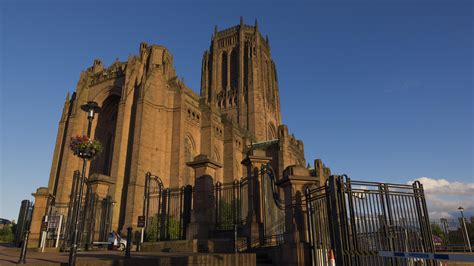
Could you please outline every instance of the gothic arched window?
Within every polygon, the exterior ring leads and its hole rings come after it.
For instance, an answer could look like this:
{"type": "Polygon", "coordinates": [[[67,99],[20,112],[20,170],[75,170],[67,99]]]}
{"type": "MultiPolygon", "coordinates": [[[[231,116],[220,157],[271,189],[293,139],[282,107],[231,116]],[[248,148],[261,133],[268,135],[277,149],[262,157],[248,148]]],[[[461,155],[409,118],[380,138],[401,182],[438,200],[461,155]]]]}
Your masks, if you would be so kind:
{"type": "Polygon", "coordinates": [[[274,125],[272,124],[274,123],[269,123],[268,128],[267,136],[267,140],[272,140],[277,138],[276,130],[274,125]]]}
{"type": "Polygon", "coordinates": [[[113,155],[114,147],[115,133],[117,118],[118,108],[120,100],[120,96],[116,95],[109,95],[106,99],[102,104],[102,109],[98,116],[97,124],[95,129],[94,138],[100,140],[103,146],[103,150],[95,160],[91,162],[90,173],[96,173],[105,175],[110,176],[111,172],[113,155]]]}
{"type": "Polygon", "coordinates": [[[227,87],[227,77],[228,73],[227,60],[227,52],[224,51],[221,56],[221,82],[222,88],[224,91],[227,87]]]}
{"type": "Polygon", "coordinates": [[[273,99],[273,88],[271,78],[271,66],[269,62],[270,61],[266,61],[266,66],[267,84],[267,95],[269,100],[272,101],[273,99]]]}
{"type": "MultiPolygon", "coordinates": [[[[192,161],[195,153],[193,141],[191,136],[186,136],[184,142],[184,157],[185,163],[188,162],[192,161]]],[[[193,184],[192,183],[192,182],[194,178],[194,174],[192,168],[186,165],[184,171],[183,182],[185,183],[181,185],[193,184]]]]}
{"type": "Polygon", "coordinates": [[[237,89],[238,83],[239,69],[238,56],[238,52],[236,47],[232,52],[231,54],[230,61],[230,69],[231,87],[233,90],[237,89]]]}

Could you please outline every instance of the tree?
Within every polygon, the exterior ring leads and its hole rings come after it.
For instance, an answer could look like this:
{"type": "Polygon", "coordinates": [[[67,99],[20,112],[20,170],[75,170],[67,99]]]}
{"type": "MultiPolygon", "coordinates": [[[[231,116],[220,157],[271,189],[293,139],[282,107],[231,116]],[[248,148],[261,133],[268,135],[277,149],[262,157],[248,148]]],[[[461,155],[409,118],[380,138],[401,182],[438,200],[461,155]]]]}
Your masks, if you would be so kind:
{"type": "Polygon", "coordinates": [[[5,226],[1,229],[0,230],[0,242],[13,242],[14,238],[14,233],[13,235],[12,227],[9,225],[3,225],[5,226]]]}
{"type": "Polygon", "coordinates": [[[438,224],[431,224],[431,228],[433,235],[440,237],[444,242],[446,239],[446,238],[445,234],[441,228],[438,224]]]}

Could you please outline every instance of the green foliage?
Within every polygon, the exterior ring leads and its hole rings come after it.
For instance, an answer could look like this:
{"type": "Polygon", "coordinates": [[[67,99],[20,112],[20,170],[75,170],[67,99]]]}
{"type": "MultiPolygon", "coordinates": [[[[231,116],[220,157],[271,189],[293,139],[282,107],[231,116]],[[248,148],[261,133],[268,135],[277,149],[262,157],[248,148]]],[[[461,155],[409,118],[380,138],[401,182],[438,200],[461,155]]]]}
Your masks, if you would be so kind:
{"type": "MultiPolygon", "coordinates": [[[[223,200],[220,200],[218,206],[219,206],[218,213],[219,217],[218,218],[219,225],[218,223],[219,228],[224,229],[232,229],[235,223],[234,221],[235,211],[233,207],[231,202],[227,202],[223,200]]],[[[238,205],[239,207],[239,202],[237,199],[235,202],[237,207],[238,205]]]]}
{"type": "Polygon", "coordinates": [[[93,159],[102,152],[102,145],[100,141],[91,139],[85,135],[83,136],[79,136],[71,137],[70,140],[69,148],[74,152],[74,154],[82,158],[91,159],[93,159]]]}
{"type": "Polygon", "coordinates": [[[446,238],[445,234],[441,228],[438,224],[431,224],[431,228],[433,235],[437,236],[444,240],[446,239],[446,238]]]}
{"type": "Polygon", "coordinates": [[[14,233],[13,235],[12,227],[8,225],[6,225],[1,229],[0,230],[0,242],[13,242],[14,238],[14,233]]]}
{"type": "Polygon", "coordinates": [[[163,219],[164,218],[156,216],[150,217],[145,231],[146,233],[146,241],[153,242],[161,240],[166,240],[168,236],[170,239],[180,239],[180,225],[179,220],[177,220],[173,217],[167,216],[163,219]],[[160,224],[164,221],[163,226],[168,227],[163,229],[160,224]],[[161,232],[163,232],[163,236],[161,236],[161,232]]]}

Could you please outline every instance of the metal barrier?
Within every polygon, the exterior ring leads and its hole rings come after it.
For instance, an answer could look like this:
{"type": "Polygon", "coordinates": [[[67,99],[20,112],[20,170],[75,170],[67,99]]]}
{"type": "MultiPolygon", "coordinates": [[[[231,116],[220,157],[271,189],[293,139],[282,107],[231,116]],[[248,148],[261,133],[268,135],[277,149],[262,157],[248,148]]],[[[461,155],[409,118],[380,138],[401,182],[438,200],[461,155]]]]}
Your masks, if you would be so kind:
{"type": "Polygon", "coordinates": [[[279,188],[276,185],[276,180],[275,173],[270,164],[262,166],[260,172],[261,188],[262,210],[264,233],[264,242],[261,246],[275,246],[283,244],[283,235],[285,232],[285,204],[283,200],[281,200],[279,188]]]}
{"type": "Polygon", "coordinates": [[[179,188],[173,189],[168,188],[164,190],[163,184],[160,178],[147,172],[146,181],[144,212],[146,222],[145,241],[181,240],[186,238],[186,230],[191,218],[192,199],[193,189],[190,185],[179,188]]]}
{"type": "Polygon", "coordinates": [[[217,182],[214,187],[215,195],[215,216],[216,220],[215,222],[216,230],[234,230],[234,227],[242,224],[242,210],[241,205],[242,200],[241,196],[242,194],[241,189],[244,185],[242,180],[234,180],[234,182],[228,183],[223,183],[217,182]]]}
{"type": "Polygon", "coordinates": [[[438,221],[431,221],[431,228],[434,240],[435,248],[438,252],[450,251],[465,252],[463,251],[469,252],[469,245],[467,239],[468,237],[474,243],[473,234],[472,234],[474,226],[473,220],[469,223],[470,222],[466,222],[466,228],[471,230],[471,234],[469,234],[469,230],[465,230],[460,217],[459,220],[450,219],[442,218],[438,221]]]}
{"type": "MultiPolygon", "coordinates": [[[[328,250],[334,250],[337,265],[405,265],[408,261],[402,258],[385,258],[377,255],[379,251],[430,252],[434,252],[434,248],[422,185],[418,182],[408,185],[356,181],[352,181],[346,176],[331,176],[325,186],[316,188],[306,188],[306,203],[308,211],[307,222],[313,265],[321,265],[328,262],[328,250]]],[[[428,264],[433,262],[427,259],[428,264]]]]}
{"type": "Polygon", "coordinates": [[[71,190],[67,219],[64,227],[63,236],[62,250],[66,250],[70,248],[73,235],[73,227],[75,219],[75,209],[79,207],[78,220],[79,218],[78,239],[78,247],[87,249],[91,248],[93,242],[107,242],[108,235],[111,231],[112,208],[113,208],[112,200],[110,196],[103,199],[99,198],[97,194],[92,193],[90,186],[85,182],[80,182],[81,175],[79,171],[74,171],[73,184],[71,190]],[[85,199],[80,199],[78,191],[79,191],[81,183],[86,191],[85,199]]]}

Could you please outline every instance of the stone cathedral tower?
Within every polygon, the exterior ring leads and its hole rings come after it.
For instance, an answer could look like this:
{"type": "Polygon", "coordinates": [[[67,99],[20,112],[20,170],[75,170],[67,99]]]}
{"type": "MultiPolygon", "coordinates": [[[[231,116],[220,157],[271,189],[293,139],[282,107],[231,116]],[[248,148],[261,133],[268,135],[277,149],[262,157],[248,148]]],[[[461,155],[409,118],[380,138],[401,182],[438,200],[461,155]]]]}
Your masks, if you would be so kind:
{"type": "Polygon", "coordinates": [[[242,17],[239,25],[222,31],[217,31],[217,25],[212,37],[210,49],[204,53],[202,63],[201,96],[209,104],[217,107],[223,113],[228,115],[234,122],[254,135],[258,141],[277,139],[277,128],[281,124],[280,103],[276,68],[271,56],[268,36],[264,39],[259,31],[257,22],[252,26],[244,25],[242,17]]]}

